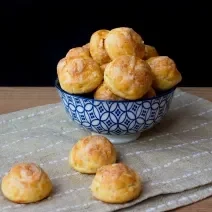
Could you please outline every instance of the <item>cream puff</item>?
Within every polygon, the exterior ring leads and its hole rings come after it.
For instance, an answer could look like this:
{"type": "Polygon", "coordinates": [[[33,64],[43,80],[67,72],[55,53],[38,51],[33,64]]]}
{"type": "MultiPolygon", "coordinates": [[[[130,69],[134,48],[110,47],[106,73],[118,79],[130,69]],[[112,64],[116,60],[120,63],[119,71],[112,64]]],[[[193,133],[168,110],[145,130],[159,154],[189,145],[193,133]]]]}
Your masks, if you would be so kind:
{"type": "Polygon", "coordinates": [[[115,100],[117,101],[122,100],[124,99],[120,97],[112,93],[112,92],[107,86],[104,81],[97,89],[94,94],[94,99],[103,100],[115,100]]]}
{"type": "Polygon", "coordinates": [[[104,166],[97,170],[97,172],[94,178],[90,187],[92,192],[92,195],[97,199],[107,203],[125,203],[135,199],[139,197],[140,196],[143,189],[142,181],[140,177],[137,172],[129,167],[122,163],[114,163],[116,164],[112,164],[104,166]]]}
{"type": "Polygon", "coordinates": [[[153,83],[152,87],[157,90],[161,90],[161,91],[170,89],[175,86],[179,83],[181,82],[182,78],[181,74],[178,70],[175,63],[172,59],[167,56],[158,56],[156,57],[152,57],[147,60],[147,63],[150,65],[153,77],[153,83]]]}
{"type": "Polygon", "coordinates": [[[80,58],[75,58],[70,60],[66,60],[66,62],[61,62],[61,65],[58,65],[59,69],[58,73],[58,77],[61,88],[67,92],[74,94],[79,94],[88,93],[93,91],[102,83],[103,79],[103,73],[99,66],[97,62],[96,62],[91,58],[86,58],[78,57],[80,58]]]}
{"type": "Polygon", "coordinates": [[[51,192],[53,187],[51,181],[46,173],[40,167],[33,163],[21,163],[13,166],[7,175],[3,177],[1,187],[3,195],[8,199],[13,202],[18,203],[30,203],[37,202],[49,196],[51,192]]]}
{"type": "Polygon", "coordinates": [[[84,47],[76,47],[71,49],[70,49],[66,55],[66,57],[67,61],[71,60],[71,59],[80,57],[85,58],[90,58],[90,53],[88,48],[84,47]]]}
{"type": "Polygon", "coordinates": [[[137,57],[128,55],[124,55],[119,57],[115,59],[106,66],[104,74],[104,80],[108,88],[116,95],[129,100],[135,100],[139,99],[144,96],[143,95],[147,93],[150,88],[152,84],[152,76],[150,66],[143,60],[137,57]]]}
{"type": "Polygon", "coordinates": [[[152,57],[159,56],[159,55],[155,47],[154,46],[146,45],[145,46],[145,54],[143,58],[145,60],[146,60],[152,57]]]}
{"type": "Polygon", "coordinates": [[[120,27],[111,30],[105,39],[105,48],[108,54],[112,60],[113,60],[120,56],[125,55],[129,55],[136,56],[140,58],[143,58],[145,53],[145,47],[144,42],[140,35],[131,28],[124,27],[120,27]]]}
{"type": "Polygon", "coordinates": [[[143,99],[147,98],[151,98],[156,96],[156,94],[155,90],[151,87],[146,94],[142,97],[143,99]]]}
{"type": "Polygon", "coordinates": [[[105,49],[105,39],[109,32],[109,30],[101,29],[103,30],[99,30],[93,33],[90,39],[90,53],[93,59],[101,65],[107,63],[111,61],[111,60],[106,50],[105,49]]]}
{"type": "Polygon", "coordinates": [[[97,169],[105,165],[111,164],[116,162],[116,151],[113,145],[106,137],[99,135],[90,135],[92,136],[88,136],[84,137],[77,142],[73,147],[70,152],[69,157],[69,163],[72,168],[79,172],[83,173],[92,174],[96,173],[97,169]]]}

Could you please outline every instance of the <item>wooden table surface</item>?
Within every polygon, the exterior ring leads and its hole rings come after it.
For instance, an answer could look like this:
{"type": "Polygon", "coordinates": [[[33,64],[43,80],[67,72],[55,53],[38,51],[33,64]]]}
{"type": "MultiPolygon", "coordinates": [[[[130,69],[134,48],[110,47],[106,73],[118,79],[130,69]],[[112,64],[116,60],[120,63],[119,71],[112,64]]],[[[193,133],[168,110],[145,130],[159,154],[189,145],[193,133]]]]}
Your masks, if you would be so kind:
{"type": "MultiPolygon", "coordinates": [[[[0,114],[3,114],[19,110],[42,105],[54,103],[58,103],[60,100],[57,92],[54,87],[0,87],[0,114]]],[[[212,196],[206,199],[185,207],[175,210],[179,212],[206,212],[212,211],[212,196]]],[[[189,87],[187,88],[183,87],[182,90],[198,96],[206,99],[212,102],[212,88],[203,88],[189,87]]]]}

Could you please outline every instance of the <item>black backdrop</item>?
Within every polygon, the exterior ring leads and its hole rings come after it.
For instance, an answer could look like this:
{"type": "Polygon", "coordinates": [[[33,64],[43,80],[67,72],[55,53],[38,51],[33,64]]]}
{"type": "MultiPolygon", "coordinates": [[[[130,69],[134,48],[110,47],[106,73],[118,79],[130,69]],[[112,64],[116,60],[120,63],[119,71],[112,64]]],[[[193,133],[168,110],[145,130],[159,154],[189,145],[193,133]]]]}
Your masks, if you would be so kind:
{"type": "Polygon", "coordinates": [[[212,86],[211,71],[211,42],[210,29],[212,25],[209,17],[211,12],[209,4],[199,1],[195,4],[194,1],[144,1],[124,1],[98,1],[94,2],[88,1],[32,1],[28,0],[10,1],[4,1],[0,2],[1,24],[1,67],[0,86],[53,86],[56,78],[56,65],[59,59],[63,57],[69,49],[76,46],[80,46],[88,42],[93,31],[100,29],[110,29],[115,27],[126,26],[131,27],[142,36],[146,44],[154,45],[161,55],[167,55],[174,59],[183,76],[182,86],[212,86]]]}

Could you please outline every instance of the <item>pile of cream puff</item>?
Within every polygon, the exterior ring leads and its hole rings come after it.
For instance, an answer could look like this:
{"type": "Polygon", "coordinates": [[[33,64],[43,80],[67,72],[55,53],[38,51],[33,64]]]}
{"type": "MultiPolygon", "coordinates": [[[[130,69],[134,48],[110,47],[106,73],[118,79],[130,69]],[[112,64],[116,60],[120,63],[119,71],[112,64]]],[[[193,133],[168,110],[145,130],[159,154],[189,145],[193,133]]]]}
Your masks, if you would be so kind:
{"type": "MultiPolygon", "coordinates": [[[[143,183],[138,173],[126,164],[117,161],[117,153],[113,144],[105,137],[101,135],[91,135],[83,137],[76,142],[70,150],[68,158],[69,158],[68,162],[71,168],[82,174],[93,174],[94,176],[90,186],[90,190],[93,197],[103,202],[110,203],[115,203],[119,204],[128,202],[137,198],[141,195],[143,188],[143,183]]],[[[12,202],[25,204],[38,202],[48,197],[52,193],[54,185],[46,172],[41,167],[34,163],[18,163],[13,166],[8,173],[2,178],[1,188],[3,195],[12,202]]]]}
{"type": "Polygon", "coordinates": [[[65,56],[57,63],[57,74],[60,85],[63,90],[71,94],[92,94],[94,99],[105,100],[136,100],[153,97],[157,95],[157,92],[162,92],[170,89],[180,83],[182,79],[181,73],[179,72],[175,63],[169,56],[159,56],[159,55],[155,47],[145,44],[141,36],[131,28],[125,27],[120,27],[110,30],[102,29],[95,32],[91,35],[89,43],[80,47],[76,47],[69,50],[65,56]]]}

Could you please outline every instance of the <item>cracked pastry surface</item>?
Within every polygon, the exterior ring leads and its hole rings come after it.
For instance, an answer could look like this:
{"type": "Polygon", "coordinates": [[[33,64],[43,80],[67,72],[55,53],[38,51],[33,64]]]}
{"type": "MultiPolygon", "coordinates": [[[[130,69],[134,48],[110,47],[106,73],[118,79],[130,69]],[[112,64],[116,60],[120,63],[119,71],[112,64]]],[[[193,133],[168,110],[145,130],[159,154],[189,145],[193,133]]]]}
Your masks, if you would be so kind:
{"type": "Polygon", "coordinates": [[[39,201],[47,197],[48,197],[52,190],[52,185],[51,181],[46,173],[40,167],[33,163],[21,163],[19,164],[15,164],[11,169],[7,175],[3,177],[1,187],[4,196],[11,201],[18,203],[30,203],[39,201]]]}
{"type": "Polygon", "coordinates": [[[116,164],[112,164],[104,166],[103,166],[99,169],[98,170],[94,178],[90,187],[91,190],[94,197],[104,202],[111,203],[125,203],[130,201],[139,197],[143,189],[143,184],[140,177],[137,172],[129,167],[122,163],[114,163],[116,164]]]}
{"type": "Polygon", "coordinates": [[[105,40],[105,48],[108,54],[112,60],[113,60],[122,55],[129,55],[136,56],[140,58],[143,58],[145,53],[145,47],[144,42],[140,35],[131,28],[125,27],[118,27],[120,28],[115,28],[110,31],[107,36],[105,40]]]}
{"type": "Polygon", "coordinates": [[[155,56],[157,57],[152,57],[147,60],[147,63],[150,65],[152,74],[153,76],[153,83],[152,87],[157,90],[166,90],[170,89],[176,85],[180,82],[181,82],[182,78],[181,74],[178,70],[175,63],[172,59],[167,56],[155,56]]]}
{"type": "Polygon", "coordinates": [[[103,73],[98,64],[91,58],[75,58],[68,61],[66,60],[59,61],[58,68],[58,77],[60,84],[61,88],[66,91],[73,94],[80,94],[92,92],[95,89],[102,83],[103,79],[103,73]]]}
{"type": "Polygon", "coordinates": [[[90,42],[90,53],[92,57],[97,63],[101,65],[107,63],[111,61],[111,60],[106,50],[105,49],[105,39],[109,32],[109,30],[102,29],[95,32],[91,35],[90,42]]]}
{"type": "Polygon", "coordinates": [[[109,89],[115,94],[125,99],[133,100],[140,99],[150,88],[152,84],[152,76],[151,72],[150,67],[145,61],[137,57],[128,55],[124,55],[119,57],[115,59],[106,66],[104,74],[104,80],[109,89]]]}
{"type": "Polygon", "coordinates": [[[71,49],[67,52],[66,57],[67,61],[71,60],[72,59],[80,57],[85,58],[89,58],[91,57],[90,54],[88,46],[83,46],[85,47],[76,47],[71,49]]]}
{"type": "Polygon", "coordinates": [[[116,162],[116,151],[113,145],[106,137],[99,135],[90,135],[92,136],[87,136],[79,140],[73,147],[70,152],[69,157],[69,162],[70,166],[79,172],[83,173],[92,174],[96,173],[97,169],[104,165],[111,164],[116,162]]]}
{"type": "Polygon", "coordinates": [[[104,81],[97,89],[94,94],[94,99],[103,100],[122,100],[124,99],[118,96],[113,93],[112,92],[107,86],[104,81]]]}

